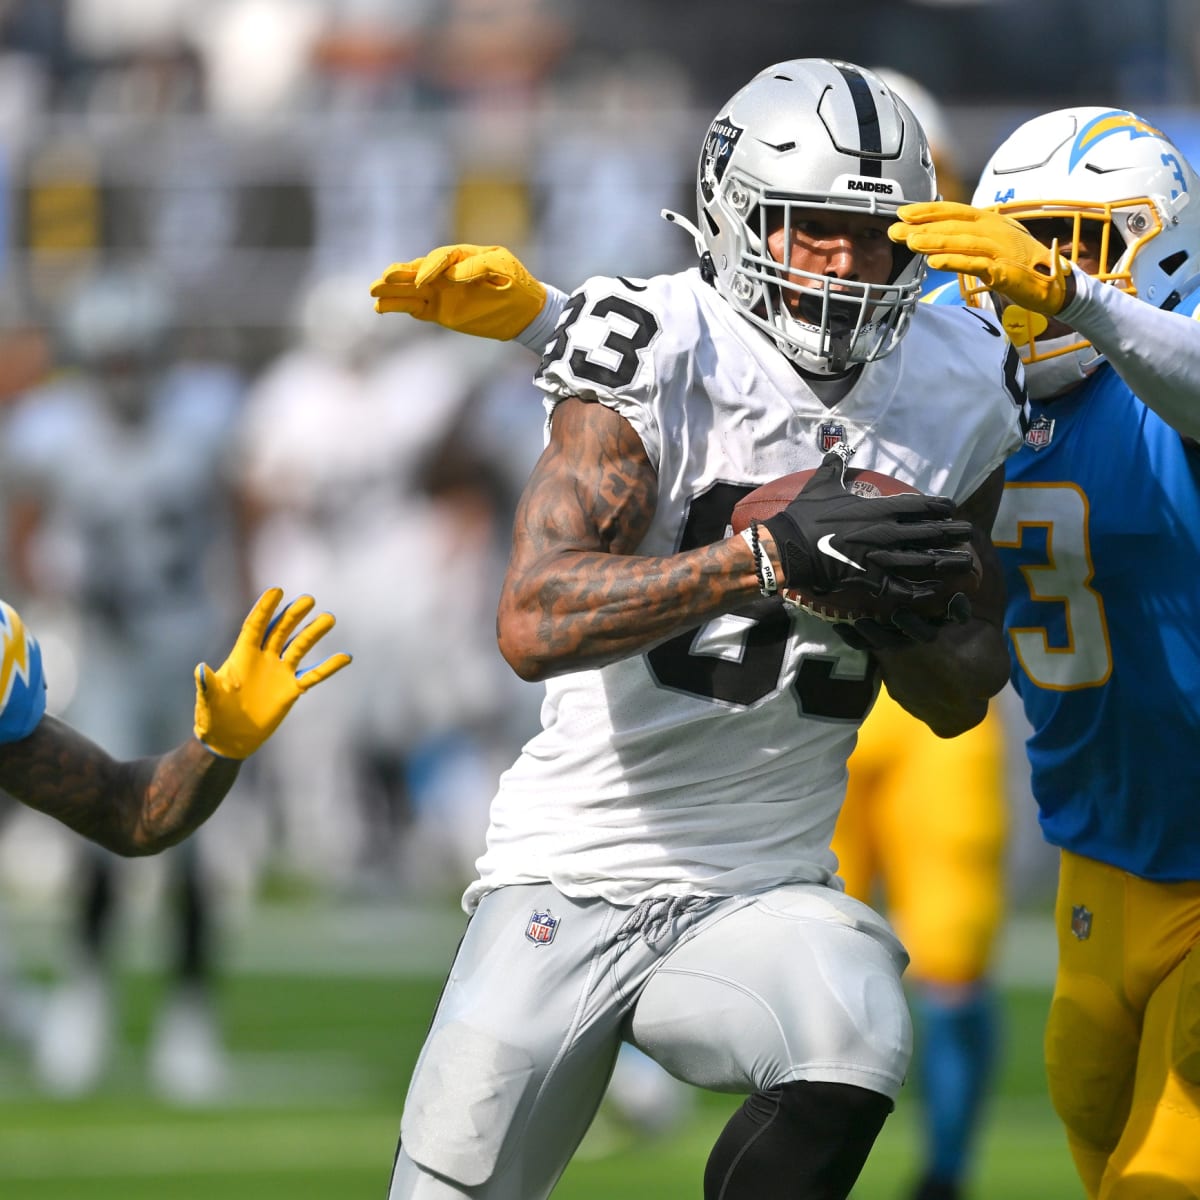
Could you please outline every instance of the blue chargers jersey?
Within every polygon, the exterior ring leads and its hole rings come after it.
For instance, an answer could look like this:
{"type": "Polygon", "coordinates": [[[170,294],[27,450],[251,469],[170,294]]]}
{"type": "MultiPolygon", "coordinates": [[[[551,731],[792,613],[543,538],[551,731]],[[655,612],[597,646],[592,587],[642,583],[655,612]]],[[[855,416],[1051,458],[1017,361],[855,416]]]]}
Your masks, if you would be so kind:
{"type": "MultiPolygon", "coordinates": [[[[1002,562],[1009,596],[1006,614],[1014,682],[1033,730],[1026,744],[1041,827],[1048,842],[1150,880],[1200,880],[1200,754],[1200,502],[1200,450],[1143,405],[1110,366],[1103,366],[1083,386],[1047,404],[1031,402],[1031,424],[1023,447],[1006,463],[1006,493],[992,534],[1002,562]]],[[[1200,293],[1193,293],[1177,310],[1195,316],[1200,293]]],[[[956,302],[957,287],[944,289],[933,303],[956,302]]]]}
{"type": "MultiPolygon", "coordinates": [[[[957,274],[950,272],[927,267],[922,286],[922,296],[928,297],[933,293],[950,285],[948,290],[953,297],[959,296],[957,274]]],[[[939,296],[935,302],[940,303],[947,302],[939,296]]]]}
{"type": "Polygon", "coordinates": [[[42,719],[46,705],[46,692],[40,648],[36,640],[26,629],[20,617],[12,607],[0,599],[0,637],[3,641],[3,656],[0,665],[0,744],[17,741],[31,734],[42,719]]]}

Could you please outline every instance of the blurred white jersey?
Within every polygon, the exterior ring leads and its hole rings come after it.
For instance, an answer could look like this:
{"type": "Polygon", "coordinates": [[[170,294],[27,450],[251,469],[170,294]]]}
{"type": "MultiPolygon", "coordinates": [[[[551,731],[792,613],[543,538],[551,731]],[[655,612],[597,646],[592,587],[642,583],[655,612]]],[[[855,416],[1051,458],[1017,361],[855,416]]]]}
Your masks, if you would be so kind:
{"type": "Polygon", "coordinates": [[[241,379],[227,367],[180,363],[146,385],[140,415],[121,418],[103,384],[83,375],[64,375],[25,397],[12,413],[4,446],[5,482],[14,492],[35,498],[43,511],[36,552],[41,586],[49,597],[68,597],[82,619],[80,685],[67,714],[73,724],[122,758],[155,752],[189,726],[194,693],[189,683],[194,664],[223,646],[234,615],[222,593],[235,578],[223,473],[226,445],[238,413],[241,379]]]}
{"type": "MultiPolygon", "coordinates": [[[[506,884],[549,881],[567,895],[631,904],[654,895],[733,895],[793,882],[832,882],[837,868],[829,844],[844,793],[847,760],[879,684],[866,654],[845,644],[828,623],[765,599],[608,667],[563,675],[547,683],[541,729],[502,778],[492,806],[487,850],[463,902],[468,911],[489,891],[506,884]]],[[[642,281],[594,277],[571,297],[538,373],[550,413],[558,400],[575,395],[600,401],[623,415],[638,433],[660,479],[657,512],[638,553],[663,556],[727,537],[733,504],[753,488],[787,473],[818,466],[826,450],[841,441],[854,449],[849,463],[900,478],[924,492],[966,500],[1020,444],[1023,392],[1017,355],[995,325],[970,310],[918,306],[907,334],[894,353],[867,366],[841,401],[827,408],[770,340],[736,314],[694,270],[642,281]]]]}

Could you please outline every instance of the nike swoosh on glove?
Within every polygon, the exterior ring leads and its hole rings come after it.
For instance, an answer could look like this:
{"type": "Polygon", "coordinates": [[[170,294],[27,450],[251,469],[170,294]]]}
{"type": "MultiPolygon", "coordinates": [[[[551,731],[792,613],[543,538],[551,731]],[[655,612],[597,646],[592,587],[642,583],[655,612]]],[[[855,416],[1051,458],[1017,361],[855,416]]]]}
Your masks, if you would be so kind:
{"type": "Polygon", "coordinates": [[[844,486],[845,461],[835,452],[830,452],[799,494],[782,511],[760,522],[772,535],[781,558],[784,585],[820,594],[861,586],[873,595],[915,601],[938,591],[937,575],[969,569],[973,560],[969,549],[958,549],[971,538],[971,523],[954,519],[956,506],[950,498],[911,493],[867,498],[856,495],[844,486]],[[901,571],[927,575],[925,580],[905,578],[901,571]]]}

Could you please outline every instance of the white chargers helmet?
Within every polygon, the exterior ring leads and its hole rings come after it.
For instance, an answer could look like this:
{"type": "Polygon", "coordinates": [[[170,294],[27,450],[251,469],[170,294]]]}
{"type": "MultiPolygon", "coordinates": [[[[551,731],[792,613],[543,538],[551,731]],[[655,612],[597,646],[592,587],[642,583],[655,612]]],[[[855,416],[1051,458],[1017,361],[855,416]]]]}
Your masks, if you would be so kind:
{"type": "MultiPolygon", "coordinates": [[[[1130,111],[1100,107],[1077,107],[1050,112],[1024,123],[996,150],[982,174],[971,203],[1012,216],[1036,233],[1038,221],[1056,221],[1061,255],[1077,262],[1081,238],[1087,235],[1101,247],[1097,277],[1158,307],[1171,309],[1200,282],[1200,180],[1181,152],[1164,134],[1130,111]]],[[[1041,399],[1061,393],[1088,376],[1103,362],[1090,343],[1061,323],[1013,305],[1000,305],[1006,331],[1022,353],[1030,395],[1041,399]]],[[[962,275],[960,285],[968,304],[992,304],[979,279],[962,275]]]]}
{"type": "Polygon", "coordinates": [[[833,280],[825,276],[783,269],[767,252],[768,213],[788,231],[805,209],[818,208],[889,217],[904,203],[934,199],[937,189],[928,141],[909,107],[875,73],[845,62],[821,59],[797,59],[769,66],[732,97],[708,128],[698,166],[696,246],[719,294],[744,317],[765,332],[796,365],[818,374],[835,374],[890,353],[904,333],[920,294],[925,260],[897,245],[892,277],[885,285],[833,280]],[[799,316],[784,304],[785,292],[802,297],[799,316]]]}

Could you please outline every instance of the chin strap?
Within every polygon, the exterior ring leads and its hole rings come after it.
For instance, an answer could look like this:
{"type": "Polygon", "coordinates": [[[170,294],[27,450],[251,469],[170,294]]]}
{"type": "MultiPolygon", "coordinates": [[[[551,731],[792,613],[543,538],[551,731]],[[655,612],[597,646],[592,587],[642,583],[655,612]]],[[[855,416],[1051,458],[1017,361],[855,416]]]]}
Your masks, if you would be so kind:
{"type": "Polygon", "coordinates": [[[677,224],[692,235],[698,254],[702,256],[706,253],[706,247],[699,229],[686,217],[672,210],[663,208],[660,214],[662,218],[670,223],[677,224]]]}
{"type": "Polygon", "coordinates": [[[716,269],[711,256],[706,247],[699,229],[689,219],[674,211],[664,208],[661,213],[662,218],[669,222],[680,226],[692,235],[697,253],[700,259],[700,269],[701,275],[707,283],[712,284],[716,278],[716,269]]]}

